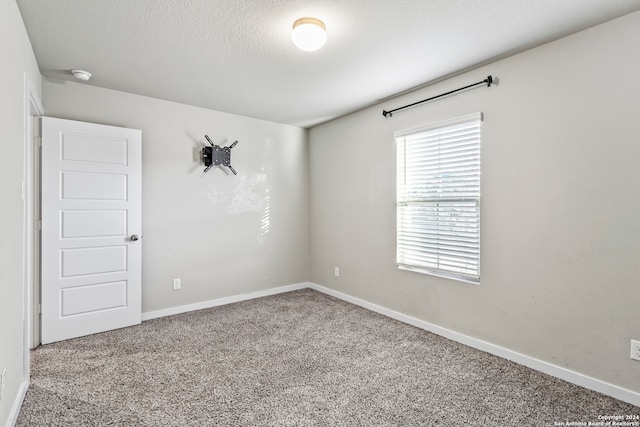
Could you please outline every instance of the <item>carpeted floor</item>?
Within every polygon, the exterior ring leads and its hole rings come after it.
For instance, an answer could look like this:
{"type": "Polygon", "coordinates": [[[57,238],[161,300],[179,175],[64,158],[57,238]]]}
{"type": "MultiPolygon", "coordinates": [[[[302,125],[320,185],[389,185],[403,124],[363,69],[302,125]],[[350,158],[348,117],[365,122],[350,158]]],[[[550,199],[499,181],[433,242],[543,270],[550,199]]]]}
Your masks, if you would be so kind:
{"type": "Polygon", "coordinates": [[[312,290],[302,290],[149,321],[141,325],[39,347],[32,354],[32,381],[16,426],[312,426],[553,426],[565,422],[597,422],[599,415],[640,414],[640,408],[582,388],[385,317],[312,290]]]}

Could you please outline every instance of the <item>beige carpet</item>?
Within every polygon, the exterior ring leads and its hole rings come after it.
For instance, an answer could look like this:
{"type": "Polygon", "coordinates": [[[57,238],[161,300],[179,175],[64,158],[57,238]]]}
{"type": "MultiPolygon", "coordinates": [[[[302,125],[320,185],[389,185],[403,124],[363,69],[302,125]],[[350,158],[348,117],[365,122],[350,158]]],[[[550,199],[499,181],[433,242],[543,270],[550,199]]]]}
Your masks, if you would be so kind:
{"type": "Polygon", "coordinates": [[[550,426],[562,422],[597,422],[599,415],[640,414],[639,408],[579,387],[308,289],[149,321],[141,325],[40,347],[32,353],[32,381],[16,426],[437,426],[550,426]]]}

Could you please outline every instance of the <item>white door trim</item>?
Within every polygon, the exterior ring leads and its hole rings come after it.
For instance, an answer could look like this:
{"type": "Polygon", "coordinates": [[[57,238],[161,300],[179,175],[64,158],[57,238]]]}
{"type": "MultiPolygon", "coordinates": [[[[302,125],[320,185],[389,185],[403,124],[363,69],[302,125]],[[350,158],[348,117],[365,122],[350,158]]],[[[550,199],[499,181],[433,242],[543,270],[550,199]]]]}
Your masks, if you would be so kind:
{"type": "Polygon", "coordinates": [[[30,370],[30,349],[37,345],[39,325],[33,312],[34,301],[38,301],[39,273],[38,252],[39,234],[35,227],[39,216],[39,191],[39,167],[37,149],[34,143],[35,136],[34,134],[36,118],[44,114],[44,110],[38,93],[28,74],[23,73],[24,88],[23,147],[24,151],[23,160],[23,180],[22,184],[23,192],[23,275],[23,388],[29,382],[30,370]]]}
{"type": "Polygon", "coordinates": [[[40,237],[39,227],[40,213],[40,146],[38,142],[40,135],[39,117],[44,115],[44,109],[39,96],[33,84],[25,72],[25,127],[24,131],[25,139],[25,231],[29,232],[25,236],[25,257],[27,261],[25,276],[28,285],[25,293],[27,297],[27,344],[30,349],[37,347],[40,343],[39,331],[40,327],[39,305],[40,299],[40,263],[39,259],[40,237]]]}

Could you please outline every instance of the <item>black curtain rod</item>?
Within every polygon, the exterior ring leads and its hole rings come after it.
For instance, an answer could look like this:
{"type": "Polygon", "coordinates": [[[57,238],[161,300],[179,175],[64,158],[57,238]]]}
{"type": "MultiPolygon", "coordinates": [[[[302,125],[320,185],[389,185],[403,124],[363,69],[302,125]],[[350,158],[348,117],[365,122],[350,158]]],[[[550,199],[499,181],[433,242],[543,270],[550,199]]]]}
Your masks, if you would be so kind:
{"type": "Polygon", "coordinates": [[[493,82],[493,78],[490,74],[487,78],[479,82],[474,83],[461,88],[456,89],[433,97],[429,98],[407,105],[394,109],[389,111],[383,110],[382,114],[386,117],[388,116],[391,117],[393,112],[408,108],[426,102],[449,95],[469,88],[483,84],[487,84],[487,87],[490,87],[493,82]]]}

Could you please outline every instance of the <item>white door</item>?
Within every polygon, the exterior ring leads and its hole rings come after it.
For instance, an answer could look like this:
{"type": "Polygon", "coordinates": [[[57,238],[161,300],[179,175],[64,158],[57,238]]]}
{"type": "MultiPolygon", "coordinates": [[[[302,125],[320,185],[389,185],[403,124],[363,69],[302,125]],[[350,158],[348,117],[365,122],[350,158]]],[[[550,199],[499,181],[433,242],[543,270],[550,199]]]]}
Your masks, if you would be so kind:
{"type": "Polygon", "coordinates": [[[41,295],[42,311],[41,340],[44,344],[141,323],[141,131],[110,126],[42,117],[42,186],[41,295]]]}

